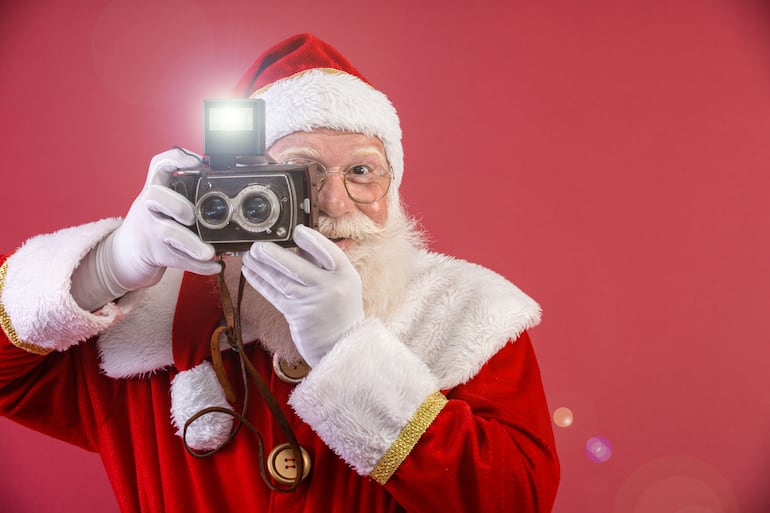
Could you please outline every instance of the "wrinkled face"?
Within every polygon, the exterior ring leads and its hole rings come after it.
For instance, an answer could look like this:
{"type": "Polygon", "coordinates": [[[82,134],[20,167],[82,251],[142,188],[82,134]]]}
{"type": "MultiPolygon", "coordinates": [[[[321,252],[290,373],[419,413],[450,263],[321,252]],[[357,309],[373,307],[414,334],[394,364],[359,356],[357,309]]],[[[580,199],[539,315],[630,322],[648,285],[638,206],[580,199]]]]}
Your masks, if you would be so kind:
{"type": "MultiPolygon", "coordinates": [[[[310,159],[321,163],[329,172],[326,180],[317,197],[320,217],[326,217],[328,225],[335,226],[366,224],[382,227],[387,219],[387,194],[372,203],[355,202],[348,194],[341,172],[358,165],[362,165],[389,169],[383,144],[378,138],[356,133],[345,132],[328,129],[316,129],[311,132],[295,132],[280,139],[271,146],[268,152],[272,158],[278,162],[284,162],[301,159],[310,159]],[[370,223],[361,223],[361,215],[369,219],[370,223]]],[[[344,250],[354,244],[356,228],[323,230],[323,222],[320,230],[333,240],[344,250]]]]}

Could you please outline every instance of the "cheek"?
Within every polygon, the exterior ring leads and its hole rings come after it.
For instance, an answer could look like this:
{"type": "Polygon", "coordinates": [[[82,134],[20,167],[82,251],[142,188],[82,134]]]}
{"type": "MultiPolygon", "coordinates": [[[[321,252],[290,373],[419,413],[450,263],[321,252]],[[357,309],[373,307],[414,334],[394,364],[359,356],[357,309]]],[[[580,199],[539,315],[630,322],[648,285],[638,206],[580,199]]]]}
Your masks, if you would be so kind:
{"type": "Polygon", "coordinates": [[[381,226],[384,225],[387,218],[388,211],[387,206],[387,195],[386,197],[372,204],[356,204],[357,209],[377,224],[381,226]]]}

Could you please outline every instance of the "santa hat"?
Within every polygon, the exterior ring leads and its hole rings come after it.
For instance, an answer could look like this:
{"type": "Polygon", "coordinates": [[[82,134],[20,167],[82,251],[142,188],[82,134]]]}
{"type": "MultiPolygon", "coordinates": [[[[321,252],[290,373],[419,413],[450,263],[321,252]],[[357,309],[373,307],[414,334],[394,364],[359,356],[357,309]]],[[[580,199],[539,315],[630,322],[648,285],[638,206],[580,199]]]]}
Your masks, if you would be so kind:
{"type": "Polygon", "coordinates": [[[352,64],[336,49],[311,34],[299,34],[279,43],[262,54],[241,78],[233,93],[237,96],[263,99],[266,104],[266,143],[268,147],[282,137],[297,131],[309,131],[315,128],[328,128],[374,136],[382,140],[394,177],[391,192],[395,199],[403,174],[403,154],[400,123],[396,110],[385,94],[374,88],[352,64]]]}

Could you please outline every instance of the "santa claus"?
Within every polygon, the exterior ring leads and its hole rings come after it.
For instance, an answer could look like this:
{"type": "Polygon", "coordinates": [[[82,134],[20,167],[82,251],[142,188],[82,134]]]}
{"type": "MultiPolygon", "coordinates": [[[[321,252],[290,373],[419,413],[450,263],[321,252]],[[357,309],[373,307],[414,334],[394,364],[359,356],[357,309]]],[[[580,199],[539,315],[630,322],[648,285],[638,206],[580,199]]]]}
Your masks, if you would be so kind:
{"type": "Polygon", "coordinates": [[[123,219],[106,219],[33,238],[2,259],[0,278],[0,412],[15,421],[100,454],[123,512],[257,511],[478,512],[550,512],[559,480],[559,467],[543,387],[527,331],[540,321],[539,305],[508,281],[488,269],[427,250],[420,231],[405,211],[398,195],[404,169],[399,120],[393,105],[333,47],[305,33],[279,43],[259,57],[238,84],[235,95],[265,100],[268,152],[275,161],[307,165],[317,186],[318,229],[296,226],[291,250],[271,242],[256,242],[242,255],[220,256],[190,228],[196,213],[191,202],[167,186],[174,170],[199,165],[197,156],[175,148],[153,158],[145,186],[123,219]]]}

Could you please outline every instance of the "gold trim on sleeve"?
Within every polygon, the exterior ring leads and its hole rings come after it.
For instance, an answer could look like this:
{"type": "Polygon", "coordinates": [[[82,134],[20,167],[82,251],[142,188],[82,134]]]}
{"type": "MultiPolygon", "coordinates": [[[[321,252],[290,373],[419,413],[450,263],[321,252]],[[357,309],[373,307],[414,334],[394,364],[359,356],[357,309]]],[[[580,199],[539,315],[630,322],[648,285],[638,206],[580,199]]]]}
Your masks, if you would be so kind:
{"type": "Polygon", "coordinates": [[[7,267],[8,261],[6,260],[0,267],[0,326],[7,337],[16,347],[35,354],[45,355],[51,352],[53,349],[46,349],[31,343],[20,340],[12,324],[10,317],[5,309],[1,299],[5,283],[7,272],[7,267]]]}
{"type": "Polygon", "coordinates": [[[385,453],[375,466],[370,475],[375,481],[382,485],[386,483],[410,453],[428,427],[432,423],[448,401],[440,391],[436,391],[425,399],[412,417],[402,429],[397,439],[385,453]]]}

